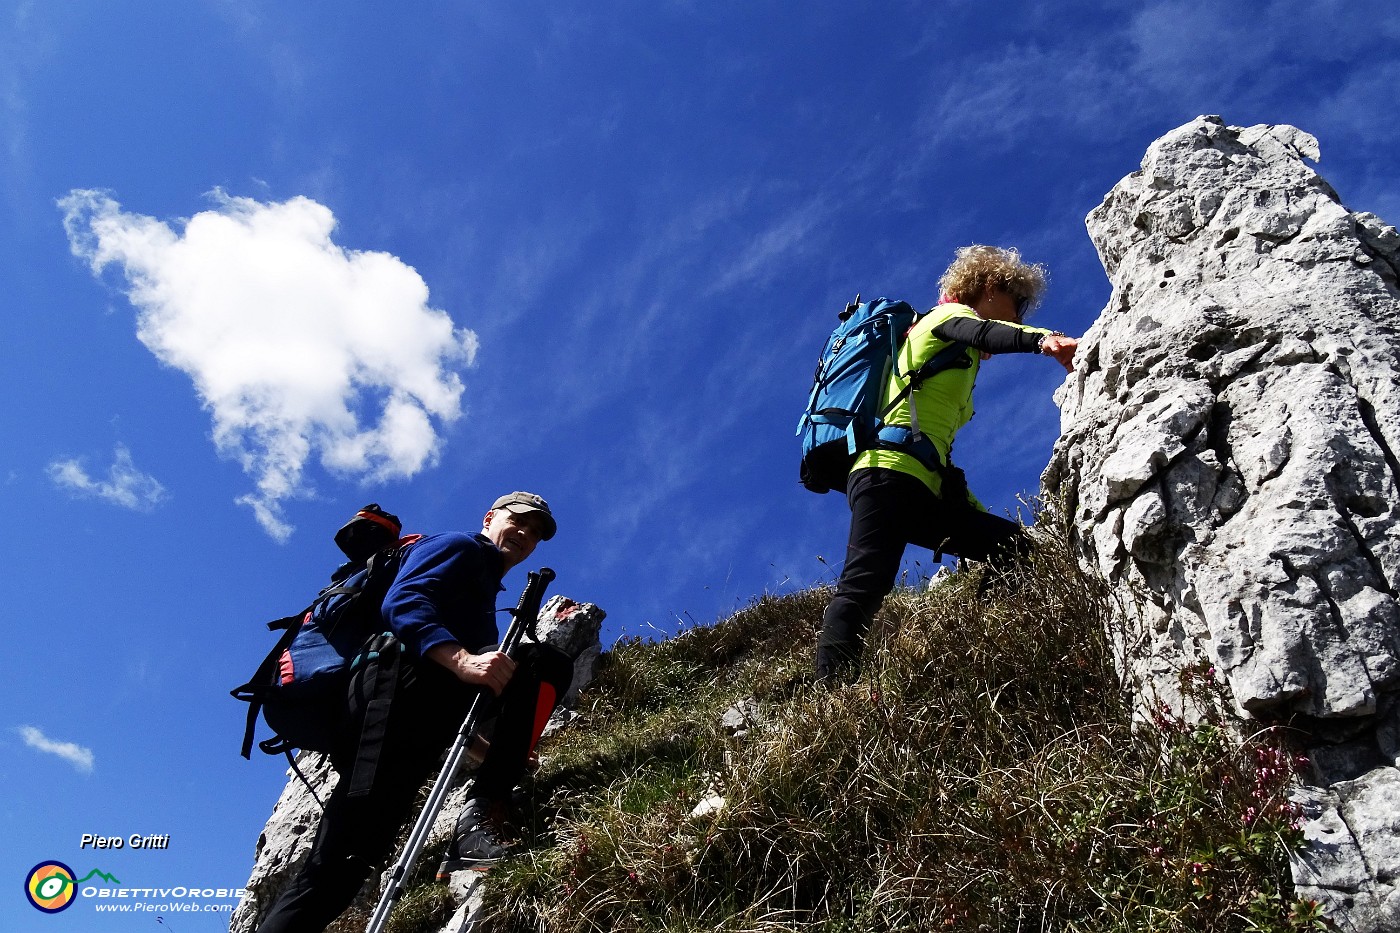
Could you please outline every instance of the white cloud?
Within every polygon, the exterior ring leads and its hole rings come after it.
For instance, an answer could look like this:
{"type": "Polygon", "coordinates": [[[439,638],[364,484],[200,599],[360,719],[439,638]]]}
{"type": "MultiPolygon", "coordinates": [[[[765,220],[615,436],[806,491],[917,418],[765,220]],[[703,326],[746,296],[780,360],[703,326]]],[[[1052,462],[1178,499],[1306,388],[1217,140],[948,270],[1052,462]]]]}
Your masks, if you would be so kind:
{"type": "Polygon", "coordinates": [[[216,206],[185,221],[181,232],[154,218],[124,212],[106,193],[76,189],[59,202],[73,253],[89,263],[95,276],[114,262],[124,271],[128,297],[137,310],[137,336],[159,360],[188,374],[212,419],[215,445],[256,480],[256,491],[239,498],[271,536],[284,541],[293,530],[284,517],[282,501],[310,493],[304,470],[313,457],[335,474],[373,480],[411,476],[436,462],[440,444],[435,424],[458,418],[463,387],[456,369],[471,365],[479,342],[472,331],[457,327],[444,311],[430,307],[428,287],[416,271],[389,253],[348,250],[331,241],[336,222],[331,210],[305,197],[269,203],[212,192],[216,206]]]}
{"type": "Polygon", "coordinates": [[[40,729],[32,726],[19,726],[18,731],[27,746],[42,752],[55,755],[72,764],[80,772],[86,774],[93,772],[96,758],[91,750],[75,743],[56,741],[47,737],[40,729]]]}
{"type": "Polygon", "coordinates": [[[114,460],[105,481],[92,478],[78,459],[59,460],[50,464],[47,471],[51,480],[57,485],[83,495],[96,497],[122,507],[138,511],[148,511],[167,498],[162,484],[153,477],[136,469],[128,448],[118,445],[114,453],[114,460]]]}

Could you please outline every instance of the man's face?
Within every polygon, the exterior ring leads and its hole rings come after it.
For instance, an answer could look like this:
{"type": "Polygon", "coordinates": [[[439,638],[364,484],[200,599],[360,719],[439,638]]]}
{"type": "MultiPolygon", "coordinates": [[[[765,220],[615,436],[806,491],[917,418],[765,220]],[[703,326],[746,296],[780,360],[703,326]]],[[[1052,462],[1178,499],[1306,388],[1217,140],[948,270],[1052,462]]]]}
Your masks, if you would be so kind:
{"type": "Polygon", "coordinates": [[[483,524],[483,533],[504,554],[506,570],[511,568],[528,558],[542,538],[544,528],[542,520],[534,513],[517,514],[505,508],[487,512],[483,524]]]}

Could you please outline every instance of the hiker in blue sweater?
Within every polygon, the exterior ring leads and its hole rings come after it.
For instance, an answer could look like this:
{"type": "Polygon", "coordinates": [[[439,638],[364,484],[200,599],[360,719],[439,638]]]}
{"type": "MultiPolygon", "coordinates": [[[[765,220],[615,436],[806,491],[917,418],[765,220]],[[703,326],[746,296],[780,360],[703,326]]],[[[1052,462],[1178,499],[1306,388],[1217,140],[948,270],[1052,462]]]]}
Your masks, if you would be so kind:
{"type": "MultiPolygon", "coordinates": [[[[391,698],[373,783],[366,795],[352,796],[343,777],[328,799],[309,858],[259,926],[259,933],[302,933],[324,929],[351,903],[372,871],[386,860],[420,790],[462,725],[476,691],[486,690],[499,699],[493,736],[475,741],[472,756],[481,758],[454,839],[439,869],[439,878],[463,869],[486,870],[506,855],[507,812],[511,792],[524,774],[543,726],[572,679],[572,660],[547,644],[522,644],[515,660],[495,648],[499,639],[495,601],[506,572],[529,557],[539,542],[552,539],[558,527],[544,498],[518,491],[497,500],[485,515],[481,532],[427,535],[409,546],[381,607],[384,620],[403,646],[405,654],[391,698]]],[[[345,742],[329,756],[340,776],[352,772],[367,711],[387,698],[375,695],[363,677],[351,681],[345,742]]]]}
{"type": "Polygon", "coordinates": [[[892,590],[908,543],[1005,568],[1015,562],[1027,546],[1019,524],[989,513],[969,491],[962,473],[950,459],[955,433],[973,417],[972,391],[981,363],[1002,353],[1040,353],[1071,371],[1078,341],[1063,334],[1023,323],[1047,286],[1044,267],[1023,262],[1017,250],[978,245],[961,248],[940,280],[941,303],[915,323],[900,348],[897,368],[889,374],[882,407],[903,396],[884,418],[888,425],[917,425],[926,441],[921,447],[876,446],[858,453],[845,485],[851,517],[846,559],[834,595],[825,612],[814,662],[818,681],[829,684],[853,680],[859,670],[865,632],[886,595],[892,590]],[[965,365],[947,368],[908,391],[909,376],[944,349],[958,342],[967,346],[965,365]]]}

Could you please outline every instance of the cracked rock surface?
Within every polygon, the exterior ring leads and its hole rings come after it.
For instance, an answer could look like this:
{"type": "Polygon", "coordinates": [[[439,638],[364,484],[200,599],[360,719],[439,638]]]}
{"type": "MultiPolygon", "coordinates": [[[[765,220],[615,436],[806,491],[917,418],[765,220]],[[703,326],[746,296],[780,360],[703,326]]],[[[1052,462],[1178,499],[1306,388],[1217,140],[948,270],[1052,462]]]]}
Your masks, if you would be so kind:
{"type": "MultiPolygon", "coordinates": [[[[230,933],[252,933],[309,854],[321,813],[317,799],[325,801],[337,782],[337,774],[326,757],[312,752],[301,752],[296,761],[308,780],[305,784],[288,769],[288,781],[257,841],[254,865],[245,888],[247,892],[231,916],[230,933]]],[[[579,603],[557,594],[543,605],[536,624],[538,638],[575,658],[574,681],[546,728],[546,735],[568,723],[581,691],[592,680],[601,651],[600,630],[606,613],[593,603],[579,603]]],[[[467,925],[480,903],[480,892],[469,878],[451,888],[459,908],[445,930],[456,931],[467,925]]],[[[464,803],[470,775],[463,773],[434,824],[434,838],[450,834],[464,803]]],[[[381,894],[378,879],[373,875],[354,903],[368,913],[373,911],[381,894]]],[[[397,849],[384,869],[389,870],[400,855],[397,849]]]]}
{"type": "Polygon", "coordinates": [[[1243,714],[1300,727],[1310,736],[1313,786],[1306,789],[1310,847],[1294,864],[1301,894],[1321,899],[1342,930],[1400,930],[1397,740],[1400,681],[1400,458],[1400,235],[1374,215],[1349,211],[1309,162],[1320,158],[1316,139],[1289,126],[1232,127],[1217,117],[1201,117],[1154,142],[1137,172],[1120,181],[1086,222],[1113,288],[1108,304],[1081,344],[1078,367],[1058,392],[1063,432],[1042,481],[1047,494],[1063,496],[1082,556],[1124,596],[1130,622],[1121,646],[1129,671],[1167,703],[1176,704],[1176,673],[1203,661],[1215,667],[1243,714]]]}

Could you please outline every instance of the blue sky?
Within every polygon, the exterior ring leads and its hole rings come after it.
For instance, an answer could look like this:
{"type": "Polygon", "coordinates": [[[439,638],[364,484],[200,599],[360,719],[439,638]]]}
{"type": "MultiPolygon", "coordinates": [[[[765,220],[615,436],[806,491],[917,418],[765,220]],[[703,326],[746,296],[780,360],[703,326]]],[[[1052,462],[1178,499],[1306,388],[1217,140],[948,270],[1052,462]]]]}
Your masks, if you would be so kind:
{"type": "MultiPolygon", "coordinates": [[[[243,707],[228,697],[270,645],[262,623],[304,605],[339,559],[330,535],[363,502],[380,501],[416,532],[476,527],[495,495],[528,488],[551,500],[562,530],[530,563],[557,569],[556,591],[606,608],[609,639],[711,621],[758,595],[830,580],[844,550],[845,502],[798,487],[794,428],[833,315],[857,292],[934,303],[936,279],[959,244],[1010,244],[1051,267],[1052,288],[1037,322],[1079,334],[1109,294],[1082,219],[1158,136],[1204,112],[1237,124],[1292,123],[1320,137],[1323,171],[1351,208],[1400,218],[1400,11],[1382,0],[1215,2],[550,3],[276,4],[259,1],[4,3],[0,9],[0,337],[6,349],[0,471],[10,535],[2,616],[10,661],[0,694],[0,926],[7,930],[221,930],[220,914],[100,915],[86,902],[50,918],[27,905],[20,884],[33,865],[57,858],[81,874],[102,869],[129,887],[236,886],[246,880],[259,830],[284,781],[276,760],[237,758],[243,707]],[[166,851],[80,849],[83,835],[170,834],[166,851]]],[[[955,450],[979,496],[998,512],[1035,488],[1059,426],[1050,396],[1063,374],[1046,359],[1003,358],[983,369],[975,418],[955,450]]]]}

